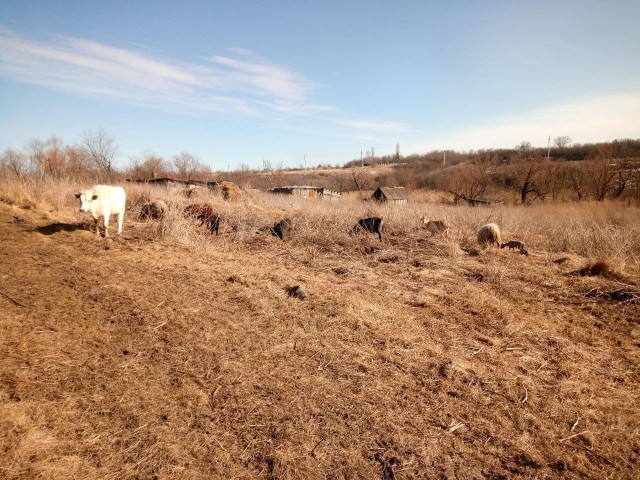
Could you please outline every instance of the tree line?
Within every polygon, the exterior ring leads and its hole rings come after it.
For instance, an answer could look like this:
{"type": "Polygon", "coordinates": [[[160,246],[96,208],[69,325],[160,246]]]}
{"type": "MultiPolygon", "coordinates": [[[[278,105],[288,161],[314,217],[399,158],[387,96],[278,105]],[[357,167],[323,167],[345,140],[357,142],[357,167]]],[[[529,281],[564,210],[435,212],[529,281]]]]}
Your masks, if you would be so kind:
{"type": "Polygon", "coordinates": [[[490,197],[500,200],[514,201],[525,205],[536,201],[555,200],[596,200],[633,198],[640,202],[640,140],[625,139],[599,143],[569,145],[570,137],[557,137],[549,148],[534,148],[526,140],[511,149],[493,149],[472,151],[464,153],[439,151],[408,158],[390,172],[374,178],[374,183],[389,185],[399,184],[416,188],[427,188],[450,192],[454,202],[490,197]]]}
{"type": "Polygon", "coordinates": [[[512,148],[482,149],[459,152],[454,150],[435,150],[427,153],[401,156],[397,149],[394,155],[378,156],[367,156],[362,159],[354,159],[345,163],[344,168],[404,163],[413,164],[420,164],[426,169],[437,169],[443,166],[449,166],[464,162],[480,163],[485,162],[507,162],[512,159],[517,160],[525,156],[536,158],[548,158],[554,161],[581,161],[602,158],[628,159],[640,157],[640,139],[617,139],[610,142],[588,143],[582,144],[573,142],[569,136],[559,136],[554,139],[548,147],[533,147],[530,141],[523,141],[512,148]]]}
{"type": "Polygon", "coordinates": [[[167,160],[151,152],[146,152],[141,155],[129,157],[124,167],[118,167],[116,164],[119,148],[114,138],[101,128],[96,131],[84,132],[79,143],[66,146],[58,136],[52,136],[48,140],[30,139],[22,150],[6,149],[0,156],[0,176],[7,178],[24,178],[28,177],[47,178],[68,178],[81,180],[98,179],[102,181],[111,181],[125,178],[148,179],[169,176],[185,180],[207,177],[212,173],[211,168],[195,156],[187,152],[182,152],[167,160]]]}
{"type": "Polygon", "coordinates": [[[222,177],[246,187],[266,189],[287,184],[310,184],[341,191],[374,189],[379,186],[402,186],[415,189],[424,188],[449,192],[455,202],[487,197],[527,204],[537,201],[556,200],[597,200],[634,198],[640,202],[640,140],[625,139],[591,144],[572,144],[568,136],[556,137],[548,148],[533,148],[530,142],[524,141],[512,148],[475,150],[460,152],[449,150],[402,156],[398,144],[394,155],[375,157],[373,147],[363,159],[348,161],[339,172],[326,173],[321,169],[288,171],[281,166],[263,161],[263,168],[254,170],[244,165],[231,172],[215,172],[197,157],[187,152],[181,152],[168,159],[151,152],[129,157],[124,166],[117,167],[118,145],[106,131],[101,129],[91,132],[83,132],[80,143],[67,145],[55,135],[44,141],[32,138],[22,150],[6,149],[0,156],[0,178],[64,178],[91,181],[116,181],[124,178],[145,179],[169,177],[185,180],[212,180],[216,177],[222,177]],[[382,170],[370,168],[378,165],[392,165],[382,170]]]}

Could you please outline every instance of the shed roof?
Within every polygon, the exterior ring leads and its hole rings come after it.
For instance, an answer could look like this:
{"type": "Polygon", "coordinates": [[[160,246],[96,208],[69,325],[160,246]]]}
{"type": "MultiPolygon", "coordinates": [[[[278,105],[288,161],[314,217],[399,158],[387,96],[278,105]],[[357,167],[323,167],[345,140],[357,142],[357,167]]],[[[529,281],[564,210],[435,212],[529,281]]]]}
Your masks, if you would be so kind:
{"type": "Polygon", "coordinates": [[[499,200],[495,200],[478,198],[468,198],[467,201],[470,205],[486,205],[499,204],[503,204],[503,201],[499,200]]]}
{"type": "Polygon", "coordinates": [[[383,193],[387,200],[405,200],[408,198],[408,194],[404,187],[379,187],[378,191],[379,189],[383,193]]]}

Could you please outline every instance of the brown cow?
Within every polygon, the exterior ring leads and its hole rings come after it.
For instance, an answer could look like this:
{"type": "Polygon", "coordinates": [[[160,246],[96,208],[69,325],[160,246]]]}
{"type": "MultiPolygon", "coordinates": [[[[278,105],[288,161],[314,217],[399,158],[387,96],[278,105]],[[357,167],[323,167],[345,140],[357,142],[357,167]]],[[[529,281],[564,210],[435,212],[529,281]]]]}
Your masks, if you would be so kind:
{"type": "Polygon", "coordinates": [[[210,231],[218,235],[219,230],[220,216],[214,213],[213,208],[210,204],[191,204],[186,206],[183,212],[185,216],[201,221],[200,225],[206,224],[210,231]]]}

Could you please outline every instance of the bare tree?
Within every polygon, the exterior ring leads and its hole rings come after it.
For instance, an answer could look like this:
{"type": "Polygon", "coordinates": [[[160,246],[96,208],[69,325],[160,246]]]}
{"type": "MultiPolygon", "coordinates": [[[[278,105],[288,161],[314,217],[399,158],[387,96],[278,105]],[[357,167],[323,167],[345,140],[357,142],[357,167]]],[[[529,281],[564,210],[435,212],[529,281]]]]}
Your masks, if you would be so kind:
{"type": "Polygon", "coordinates": [[[591,161],[589,170],[590,176],[590,184],[594,198],[598,201],[603,201],[609,192],[613,190],[617,172],[616,165],[608,158],[602,158],[591,161]]]}
{"type": "Polygon", "coordinates": [[[274,166],[271,162],[267,160],[263,160],[263,167],[262,171],[265,173],[268,184],[271,188],[285,185],[285,175],[283,171],[282,163],[274,166]]]}
{"type": "Polygon", "coordinates": [[[573,191],[576,193],[578,200],[582,200],[587,196],[585,191],[587,183],[587,176],[583,166],[574,164],[569,167],[568,172],[568,176],[570,185],[573,191]]]}
{"type": "Polygon", "coordinates": [[[32,164],[32,166],[39,174],[42,178],[44,175],[46,170],[46,166],[45,143],[38,139],[32,139],[27,142],[26,149],[29,154],[29,159],[32,164]]]}
{"type": "Polygon", "coordinates": [[[75,178],[81,178],[91,174],[95,173],[95,169],[92,164],[85,151],[79,146],[68,146],[65,148],[66,168],[66,174],[75,178]]]}
{"type": "Polygon", "coordinates": [[[543,167],[538,176],[539,182],[541,186],[541,190],[547,194],[551,194],[552,200],[557,200],[560,196],[567,186],[568,173],[568,169],[565,162],[546,162],[543,167]]]}
{"type": "Polygon", "coordinates": [[[82,139],[82,148],[91,162],[93,163],[98,170],[109,175],[114,173],[114,161],[117,154],[118,148],[113,137],[109,136],[105,129],[100,128],[95,132],[84,132],[82,139]]]}
{"type": "Polygon", "coordinates": [[[366,170],[362,167],[354,167],[350,169],[351,179],[355,186],[358,191],[362,191],[366,177],[366,170]]]}
{"type": "Polygon", "coordinates": [[[526,157],[533,149],[531,142],[527,141],[523,141],[514,148],[521,153],[522,157],[526,157]]]}
{"type": "Polygon", "coordinates": [[[635,167],[631,174],[631,184],[632,194],[638,204],[640,204],[640,168],[638,168],[638,162],[636,162],[635,167]]]}
{"type": "Polygon", "coordinates": [[[173,164],[176,174],[183,180],[193,180],[196,175],[207,173],[208,171],[207,167],[203,164],[202,164],[198,158],[186,152],[181,152],[181,153],[173,157],[173,164]]]}
{"type": "Polygon", "coordinates": [[[27,157],[24,153],[16,151],[12,149],[6,149],[0,157],[0,166],[2,170],[8,173],[8,174],[17,178],[21,178],[28,173],[28,161],[27,157]]]}
{"type": "Polygon", "coordinates": [[[630,168],[625,168],[622,164],[617,167],[614,181],[611,189],[613,198],[619,198],[625,190],[627,186],[634,185],[634,171],[630,168]]]}
{"type": "Polygon", "coordinates": [[[60,177],[64,172],[66,168],[66,158],[64,146],[62,141],[59,137],[53,136],[45,143],[44,159],[47,174],[54,177],[60,177]]]}
{"type": "Polygon", "coordinates": [[[481,164],[468,164],[454,168],[444,182],[444,188],[454,195],[454,203],[458,203],[459,200],[468,200],[480,198],[485,194],[490,182],[486,166],[481,164]]]}
{"type": "Polygon", "coordinates": [[[545,198],[546,193],[543,189],[543,184],[538,181],[538,175],[542,168],[542,164],[529,160],[521,163],[516,166],[514,187],[518,190],[521,204],[526,205],[530,202],[530,198],[533,197],[545,198]]]}
{"type": "Polygon", "coordinates": [[[572,141],[571,137],[564,135],[566,136],[560,136],[556,137],[553,141],[554,145],[558,148],[563,148],[569,146],[569,145],[572,141]]]}
{"type": "Polygon", "coordinates": [[[157,178],[168,175],[170,168],[167,162],[161,157],[152,152],[146,152],[140,157],[129,157],[130,162],[128,170],[130,175],[138,179],[150,179],[157,178]]]}

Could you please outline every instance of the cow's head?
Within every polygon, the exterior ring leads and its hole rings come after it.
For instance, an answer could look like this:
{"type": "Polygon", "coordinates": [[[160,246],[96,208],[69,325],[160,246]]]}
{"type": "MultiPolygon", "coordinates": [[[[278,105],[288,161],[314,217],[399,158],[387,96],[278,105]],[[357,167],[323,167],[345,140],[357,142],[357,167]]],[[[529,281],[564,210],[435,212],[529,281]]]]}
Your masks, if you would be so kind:
{"type": "Polygon", "coordinates": [[[80,199],[80,211],[85,212],[89,211],[91,207],[91,202],[98,199],[97,194],[92,190],[84,190],[86,191],[79,192],[75,194],[75,198],[80,199]]]}

